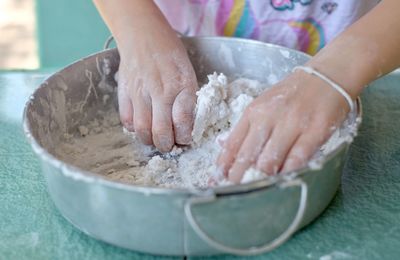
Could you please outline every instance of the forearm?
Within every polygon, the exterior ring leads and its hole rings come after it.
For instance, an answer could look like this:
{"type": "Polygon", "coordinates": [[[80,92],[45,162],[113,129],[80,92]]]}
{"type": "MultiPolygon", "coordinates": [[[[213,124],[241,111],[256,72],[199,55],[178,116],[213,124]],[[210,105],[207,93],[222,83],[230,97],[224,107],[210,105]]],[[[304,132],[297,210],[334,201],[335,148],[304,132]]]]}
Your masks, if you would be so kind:
{"type": "Polygon", "coordinates": [[[332,79],[343,86],[351,95],[354,98],[360,94],[364,86],[370,82],[400,66],[400,1],[396,0],[384,0],[375,8],[350,27],[309,61],[308,65],[312,66],[332,79]]]}
{"type": "Polygon", "coordinates": [[[128,45],[137,40],[138,35],[146,33],[153,33],[147,29],[149,29],[149,27],[170,33],[172,30],[167,21],[159,9],[153,1],[145,0],[93,0],[97,8],[116,40],[118,45],[123,48],[126,43],[128,45]]]}

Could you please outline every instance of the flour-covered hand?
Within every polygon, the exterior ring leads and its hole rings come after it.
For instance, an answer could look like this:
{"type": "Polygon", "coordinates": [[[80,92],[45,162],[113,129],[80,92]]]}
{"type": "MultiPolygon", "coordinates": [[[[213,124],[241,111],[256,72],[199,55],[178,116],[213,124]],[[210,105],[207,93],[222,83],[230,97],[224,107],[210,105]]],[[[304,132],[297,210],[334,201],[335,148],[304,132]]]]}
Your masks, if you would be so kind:
{"type": "Polygon", "coordinates": [[[143,25],[135,35],[136,41],[126,41],[120,44],[119,48],[121,56],[118,87],[119,110],[121,121],[128,130],[135,131],[144,144],[153,144],[162,152],[170,151],[174,144],[188,144],[191,140],[191,133],[193,125],[194,111],[196,98],[197,82],[195,74],[183,44],[169,25],[156,20],[149,24],[143,25]]]}
{"type": "Polygon", "coordinates": [[[297,71],[259,96],[248,106],[239,122],[234,128],[228,139],[223,144],[223,149],[217,161],[227,178],[234,183],[239,183],[245,171],[249,168],[253,167],[264,172],[269,175],[293,170],[305,165],[316,151],[331,135],[334,129],[343,122],[349,109],[345,99],[339,93],[324,82],[317,78],[301,71],[297,71]]]}

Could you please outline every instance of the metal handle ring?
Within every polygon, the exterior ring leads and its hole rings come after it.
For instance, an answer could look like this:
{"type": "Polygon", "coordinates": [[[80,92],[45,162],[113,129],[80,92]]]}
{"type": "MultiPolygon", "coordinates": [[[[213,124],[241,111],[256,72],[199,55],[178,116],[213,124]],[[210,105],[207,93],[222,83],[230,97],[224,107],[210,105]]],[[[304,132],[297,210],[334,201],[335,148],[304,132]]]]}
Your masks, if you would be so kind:
{"type": "Polygon", "coordinates": [[[279,236],[272,241],[265,245],[258,247],[252,247],[244,249],[231,247],[223,244],[217,241],[211,237],[199,226],[198,222],[194,218],[192,210],[192,206],[198,204],[202,204],[210,202],[216,199],[215,197],[195,197],[188,199],[185,205],[184,209],[186,217],[190,225],[200,238],[212,247],[220,251],[231,254],[242,255],[250,255],[261,254],[270,251],[275,248],[279,246],[289,239],[298,228],[303,218],[307,204],[307,200],[308,188],[306,183],[299,179],[294,179],[283,183],[279,186],[283,188],[299,186],[301,188],[301,192],[298,209],[296,214],[292,222],[286,230],[279,236]]]}
{"type": "Polygon", "coordinates": [[[103,47],[103,50],[109,49],[111,44],[114,40],[114,38],[111,34],[107,39],[103,47]]]}

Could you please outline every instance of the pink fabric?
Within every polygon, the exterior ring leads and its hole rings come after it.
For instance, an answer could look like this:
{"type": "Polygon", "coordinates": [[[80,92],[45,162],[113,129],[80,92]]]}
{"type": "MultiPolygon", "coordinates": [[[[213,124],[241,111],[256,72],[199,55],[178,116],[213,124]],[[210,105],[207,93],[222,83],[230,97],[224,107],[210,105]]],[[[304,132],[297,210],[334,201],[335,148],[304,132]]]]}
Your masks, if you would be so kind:
{"type": "Polygon", "coordinates": [[[172,26],[177,30],[186,35],[219,35],[257,39],[263,41],[301,50],[310,54],[314,54],[346,28],[378,4],[379,0],[154,0],[158,5],[172,26]]]}

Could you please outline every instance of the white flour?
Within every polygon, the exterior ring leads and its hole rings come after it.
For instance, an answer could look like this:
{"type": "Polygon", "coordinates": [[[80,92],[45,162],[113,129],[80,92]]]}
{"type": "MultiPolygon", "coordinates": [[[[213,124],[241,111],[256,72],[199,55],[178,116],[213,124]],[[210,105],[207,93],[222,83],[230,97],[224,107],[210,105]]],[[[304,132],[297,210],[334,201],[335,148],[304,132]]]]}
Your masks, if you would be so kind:
{"type": "MultiPolygon", "coordinates": [[[[207,188],[209,177],[214,176],[217,172],[215,161],[221,149],[217,140],[226,137],[233,125],[237,123],[246,106],[267,87],[257,81],[246,79],[238,79],[229,83],[224,75],[215,73],[209,76],[209,82],[198,91],[197,96],[196,117],[192,134],[193,140],[191,147],[180,148],[176,147],[169,154],[160,154],[154,148],[141,144],[134,133],[127,133],[123,131],[119,123],[117,111],[112,111],[108,113],[99,115],[99,120],[95,120],[84,126],[78,127],[79,137],[74,137],[70,135],[65,135],[65,142],[58,147],[56,153],[60,159],[89,171],[104,175],[110,179],[142,186],[156,186],[172,188],[207,188]]],[[[330,140],[321,149],[309,164],[314,167],[318,167],[320,159],[343,142],[348,141],[354,128],[346,122],[342,128],[336,131],[330,140]]],[[[241,183],[252,181],[266,177],[262,172],[252,169],[247,170],[241,183]]],[[[228,181],[221,181],[219,185],[230,185],[228,181]]]]}

